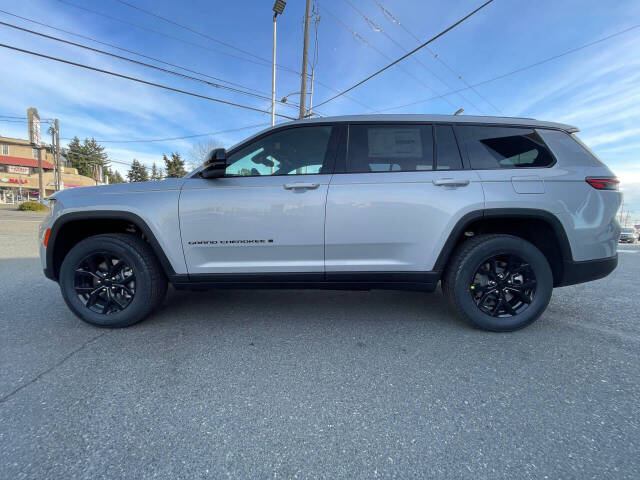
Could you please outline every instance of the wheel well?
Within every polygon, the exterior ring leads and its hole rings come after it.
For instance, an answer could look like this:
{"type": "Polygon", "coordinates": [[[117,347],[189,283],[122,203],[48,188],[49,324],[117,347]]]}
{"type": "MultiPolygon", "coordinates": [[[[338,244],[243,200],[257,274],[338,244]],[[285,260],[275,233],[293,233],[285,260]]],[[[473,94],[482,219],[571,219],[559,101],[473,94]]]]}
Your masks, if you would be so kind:
{"type": "Polygon", "coordinates": [[[564,271],[564,260],[570,260],[564,258],[565,246],[562,242],[557,231],[549,221],[539,218],[518,217],[512,218],[488,218],[484,217],[473,221],[465,227],[455,240],[455,245],[452,251],[456,249],[468,238],[481,234],[506,234],[520,237],[536,246],[546,257],[553,274],[554,286],[559,284],[562,279],[564,271]]]}
{"type": "Polygon", "coordinates": [[[56,233],[53,249],[52,263],[54,276],[57,280],[61,265],[68,252],[79,242],[91,236],[108,233],[126,233],[131,234],[148,241],[142,231],[136,224],[124,219],[98,218],[94,219],[72,220],[64,223],[56,233]]]}

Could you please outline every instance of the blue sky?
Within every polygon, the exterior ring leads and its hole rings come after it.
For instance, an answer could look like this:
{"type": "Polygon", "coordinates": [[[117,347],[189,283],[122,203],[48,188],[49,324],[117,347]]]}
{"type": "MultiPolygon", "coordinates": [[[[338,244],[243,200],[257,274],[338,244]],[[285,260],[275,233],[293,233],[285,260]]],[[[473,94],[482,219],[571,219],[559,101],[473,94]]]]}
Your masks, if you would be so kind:
{"type": "MultiPolygon", "coordinates": [[[[389,111],[395,113],[451,113],[461,106],[467,114],[525,116],[574,124],[582,130],[581,137],[622,179],[627,202],[640,219],[640,27],[597,45],[462,93],[389,111]]],[[[101,141],[176,137],[269,123],[269,116],[169,92],[0,48],[0,64],[4,66],[0,84],[0,115],[22,115],[30,105],[38,108],[42,117],[59,117],[62,137],[92,136],[101,141]]],[[[590,42],[640,23],[640,2],[632,0],[611,2],[579,0],[495,0],[491,5],[429,47],[439,58],[471,85],[590,42]]],[[[480,0],[348,0],[383,31],[378,31],[344,0],[318,0],[320,19],[314,103],[318,103],[334,93],[358,81],[395,58],[417,45],[417,40],[386,16],[377,4],[383,4],[412,34],[424,40],[480,5],[480,0]]],[[[59,0],[0,1],[0,9],[154,57],[269,94],[271,86],[270,66],[264,62],[112,0],[97,2],[77,0],[67,1],[175,37],[170,38],[79,9],[59,0]]],[[[165,0],[127,0],[132,3],[267,60],[271,55],[271,0],[169,2],[165,0]]],[[[320,108],[322,115],[383,111],[466,86],[462,81],[425,49],[349,94],[320,108]]],[[[0,26],[0,42],[212,96],[267,109],[270,102],[228,92],[0,26]]],[[[279,18],[278,63],[292,70],[300,71],[304,0],[289,0],[284,15],[279,18]]],[[[147,165],[160,160],[163,152],[178,151],[188,156],[193,144],[208,137],[155,143],[105,143],[112,158],[129,162],[135,157],[147,165]]],[[[111,51],[118,51],[0,13],[0,20],[111,51]]],[[[290,71],[278,70],[277,97],[300,90],[300,78],[290,71]]],[[[226,147],[257,131],[259,127],[214,136],[226,147]]],[[[0,121],[0,134],[26,137],[26,125],[0,121]]],[[[278,106],[278,111],[295,115],[296,109],[278,106]]]]}

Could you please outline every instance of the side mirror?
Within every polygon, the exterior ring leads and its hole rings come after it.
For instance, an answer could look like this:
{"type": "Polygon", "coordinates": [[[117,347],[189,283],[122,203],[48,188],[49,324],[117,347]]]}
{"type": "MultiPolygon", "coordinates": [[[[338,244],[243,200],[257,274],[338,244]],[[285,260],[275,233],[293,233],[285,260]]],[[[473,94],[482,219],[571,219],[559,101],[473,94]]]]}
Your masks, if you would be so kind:
{"type": "Polygon", "coordinates": [[[218,178],[224,176],[227,165],[226,149],[222,148],[218,148],[210,152],[203,164],[203,168],[200,172],[200,176],[207,179],[218,178]]]}

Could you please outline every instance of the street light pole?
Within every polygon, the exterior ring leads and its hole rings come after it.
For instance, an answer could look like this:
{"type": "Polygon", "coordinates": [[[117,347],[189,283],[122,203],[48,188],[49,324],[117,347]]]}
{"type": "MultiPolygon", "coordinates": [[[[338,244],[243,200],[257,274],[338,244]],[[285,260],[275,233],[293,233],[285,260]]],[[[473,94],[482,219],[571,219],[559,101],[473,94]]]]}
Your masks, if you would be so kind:
{"type": "Polygon", "coordinates": [[[272,84],[271,107],[271,126],[274,126],[275,122],[275,110],[276,88],[276,56],[277,20],[277,13],[274,13],[273,18],[273,41],[272,64],[272,84]]]}
{"type": "Polygon", "coordinates": [[[272,64],[272,84],[271,107],[271,126],[275,126],[275,116],[276,94],[276,51],[277,29],[277,16],[283,13],[286,3],[284,0],[276,0],[273,7],[273,31],[272,64]]]}

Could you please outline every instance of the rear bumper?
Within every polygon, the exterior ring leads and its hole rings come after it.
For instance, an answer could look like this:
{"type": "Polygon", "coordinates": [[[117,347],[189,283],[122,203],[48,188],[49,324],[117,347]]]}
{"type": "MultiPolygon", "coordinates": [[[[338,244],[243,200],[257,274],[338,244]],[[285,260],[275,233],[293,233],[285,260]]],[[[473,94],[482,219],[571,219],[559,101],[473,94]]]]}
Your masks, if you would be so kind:
{"type": "Polygon", "coordinates": [[[614,256],[601,259],[582,261],[569,261],[564,262],[564,271],[562,281],[557,286],[567,286],[599,279],[603,278],[610,274],[617,267],[618,261],[618,254],[614,256]]]}

